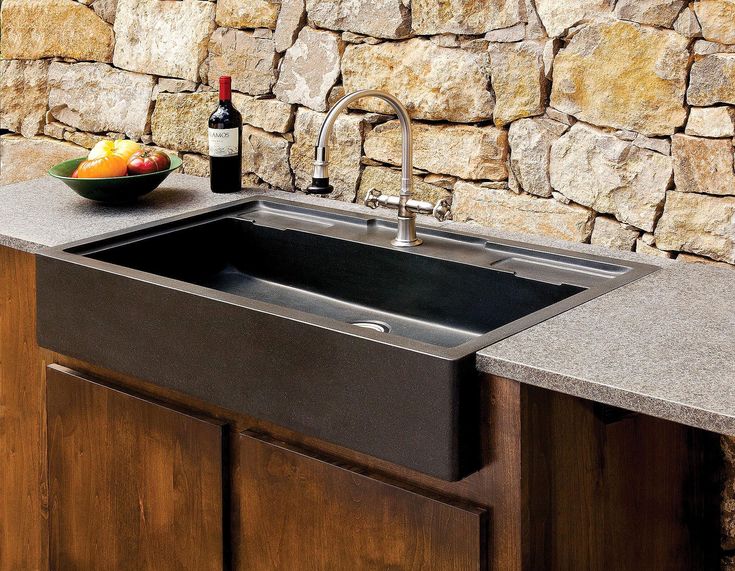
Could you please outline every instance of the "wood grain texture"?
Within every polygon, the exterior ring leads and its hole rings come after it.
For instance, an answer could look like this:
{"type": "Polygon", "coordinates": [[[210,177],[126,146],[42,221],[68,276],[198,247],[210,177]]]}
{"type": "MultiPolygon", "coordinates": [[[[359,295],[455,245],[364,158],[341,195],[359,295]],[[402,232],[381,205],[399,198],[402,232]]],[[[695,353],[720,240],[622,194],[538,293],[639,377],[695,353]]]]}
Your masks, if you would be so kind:
{"type": "Polygon", "coordinates": [[[84,570],[113,569],[123,571],[221,570],[223,566],[223,485],[222,426],[190,416],[91,381],[66,368],[53,365],[47,368],[50,504],[50,568],[57,570],[84,570]]]}
{"type": "Polygon", "coordinates": [[[719,564],[718,529],[719,499],[717,481],[718,465],[717,442],[710,433],[644,415],[632,416],[601,414],[600,406],[588,401],[533,387],[525,387],[523,395],[523,458],[524,568],[529,570],[582,569],[593,571],[651,569],[691,571],[717,569],[719,564]]]}
{"type": "Polygon", "coordinates": [[[238,436],[238,449],[233,487],[237,490],[233,507],[233,526],[235,571],[349,570],[353,571],[384,570],[468,571],[484,569],[482,533],[485,525],[485,510],[428,496],[358,470],[320,459],[280,443],[244,434],[238,436]]]}
{"type": "MultiPolygon", "coordinates": [[[[166,388],[64,356],[56,356],[56,362],[97,377],[108,379],[118,385],[178,407],[201,413],[230,425],[231,432],[250,431],[267,434],[278,440],[334,457],[353,465],[421,489],[427,494],[437,494],[476,505],[489,510],[491,524],[486,526],[485,535],[487,567],[489,571],[520,571],[522,562],[521,489],[521,420],[520,409],[522,384],[505,379],[484,376],[477,380],[481,383],[483,451],[483,469],[457,482],[448,482],[327,442],[260,420],[238,414],[166,388]]],[[[234,459],[239,451],[234,438],[230,448],[230,454],[234,459]]],[[[233,485],[233,501],[237,502],[238,489],[233,485]]]]}
{"type": "Polygon", "coordinates": [[[0,569],[4,571],[33,571],[47,568],[47,509],[45,411],[44,356],[36,344],[35,303],[35,257],[30,254],[0,246],[0,569]]]}

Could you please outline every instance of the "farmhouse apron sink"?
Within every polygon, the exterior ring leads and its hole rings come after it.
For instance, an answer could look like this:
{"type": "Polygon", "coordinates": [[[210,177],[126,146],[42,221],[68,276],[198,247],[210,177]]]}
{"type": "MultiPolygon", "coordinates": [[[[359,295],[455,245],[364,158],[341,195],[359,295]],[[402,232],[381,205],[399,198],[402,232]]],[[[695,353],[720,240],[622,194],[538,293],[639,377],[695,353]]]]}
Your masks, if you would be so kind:
{"type": "Polygon", "coordinates": [[[165,386],[225,407],[452,481],[479,468],[479,385],[474,366],[475,353],[481,348],[653,271],[655,267],[433,229],[418,229],[424,245],[406,250],[390,246],[396,223],[376,217],[306,206],[266,197],[254,197],[229,205],[47,250],[37,257],[38,335],[41,346],[165,386]]]}

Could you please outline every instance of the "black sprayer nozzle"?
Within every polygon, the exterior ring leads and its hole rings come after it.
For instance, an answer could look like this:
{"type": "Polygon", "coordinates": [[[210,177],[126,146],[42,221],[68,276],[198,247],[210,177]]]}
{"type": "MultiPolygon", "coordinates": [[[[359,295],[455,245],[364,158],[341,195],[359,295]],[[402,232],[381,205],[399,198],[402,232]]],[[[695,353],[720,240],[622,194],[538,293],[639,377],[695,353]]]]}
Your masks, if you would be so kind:
{"type": "Polygon", "coordinates": [[[318,178],[314,177],[312,180],[312,184],[306,189],[306,194],[330,194],[333,190],[333,186],[329,184],[329,178],[318,178]]]}

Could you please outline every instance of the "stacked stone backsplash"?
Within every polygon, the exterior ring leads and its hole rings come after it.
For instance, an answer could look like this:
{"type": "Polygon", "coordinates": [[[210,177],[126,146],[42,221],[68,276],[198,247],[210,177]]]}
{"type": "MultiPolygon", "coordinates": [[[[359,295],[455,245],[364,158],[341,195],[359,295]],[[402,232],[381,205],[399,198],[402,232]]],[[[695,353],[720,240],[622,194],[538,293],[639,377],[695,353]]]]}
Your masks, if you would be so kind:
{"type": "MultiPolygon", "coordinates": [[[[102,137],[129,137],[180,154],[186,174],[208,176],[206,119],[217,103],[214,87],[220,74],[232,75],[235,103],[244,117],[244,184],[298,191],[309,185],[314,142],[325,112],[341,94],[364,88],[387,89],[404,102],[414,119],[415,183],[418,196],[431,200],[453,194],[455,220],[729,267],[735,266],[735,0],[280,0],[2,0],[0,128],[10,132],[2,136],[1,181],[9,182],[40,173],[52,163],[79,155],[102,137]],[[22,166],[30,154],[35,163],[22,166]]],[[[336,122],[331,169],[335,200],[360,201],[371,187],[395,194],[399,189],[400,129],[383,102],[365,99],[336,122]]],[[[734,483],[726,490],[723,546],[735,553],[734,483]]]]}

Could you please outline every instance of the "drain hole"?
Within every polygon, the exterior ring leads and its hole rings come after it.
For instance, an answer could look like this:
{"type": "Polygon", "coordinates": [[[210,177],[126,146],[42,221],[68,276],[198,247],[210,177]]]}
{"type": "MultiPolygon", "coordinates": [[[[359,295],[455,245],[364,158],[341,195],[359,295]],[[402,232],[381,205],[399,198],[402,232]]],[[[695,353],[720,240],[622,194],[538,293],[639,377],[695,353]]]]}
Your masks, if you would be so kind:
{"type": "Polygon", "coordinates": [[[371,320],[366,320],[362,321],[354,321],[350,323],[359,327],[370,329],[376,331],[385,333],[390,332],[391,328],[387,323],[381,321],[371,320]]]}

